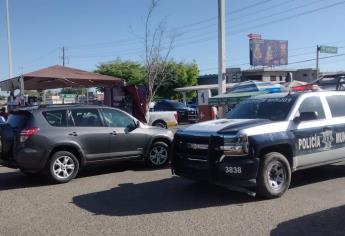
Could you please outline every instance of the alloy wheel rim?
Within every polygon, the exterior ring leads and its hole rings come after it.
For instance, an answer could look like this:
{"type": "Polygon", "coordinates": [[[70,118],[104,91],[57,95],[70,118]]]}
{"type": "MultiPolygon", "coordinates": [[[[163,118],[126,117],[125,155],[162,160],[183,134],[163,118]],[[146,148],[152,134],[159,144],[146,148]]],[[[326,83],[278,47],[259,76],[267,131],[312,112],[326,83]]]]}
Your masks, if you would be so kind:
{"type": "Polygon", "coordinates": [[[73,160],[71,157],[67,156],[62,156],[58,158],[57,158],[54,163],[53,166],[53,172],[56,177],[60,179],[66,179],[70,177],[73,173],[75,169],[75,165],[73,160]]]}
{"type": "Polygon", "coordinates": [[[166,148],[161,146],[155,146],[150,152],[150,160],[153,164],[158,166],[164,164],[168,158],[168,152],[166,148]]]}
{"type": "Polygon", "coordinates": [[[278,161],[275,161],[269,166],[268,171],[268,182],[271,188],[276,191],[281,189],[285,183],[286,182],[286,178],[287,176],[286,171],[282,163],[278,161]]]}

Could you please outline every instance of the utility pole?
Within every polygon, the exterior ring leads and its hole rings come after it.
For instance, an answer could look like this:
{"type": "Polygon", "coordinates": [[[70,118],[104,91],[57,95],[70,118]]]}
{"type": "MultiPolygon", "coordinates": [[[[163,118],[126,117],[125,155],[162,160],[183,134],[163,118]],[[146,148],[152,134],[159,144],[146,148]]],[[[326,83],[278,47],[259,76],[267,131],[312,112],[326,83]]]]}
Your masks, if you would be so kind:
{"type": "Polygon", "coordinates": [[[316,78],[318,81],[319,77],[319,59],[320,47],[321,46],[317,45],[316,60],[316,78]]]}
{"type": "MultiPolygon", "coordinates": [[[[218,0],[218,95],[220,95],[226,92],[226,82],[225,75],[226,71],[225,64],[226,66],[226,62],[225,35],[225,0],[218,0]]],[[[219,112],[221,117],[225,114],[222,107],[221,106],[219,112]]]]}
{"type": "Polygon", "coordinates": [[[7,32],[8,50],[8,58],[9,72],[8,77],[9,75],[9,79],[11,79],[13,75],[12,72],[12,51],[11,38],[10,23],[9,6],[9,0],[6,0],[6,4],[7,22],[7,32]]]}
{"type": "Polygon", "coordinates": [[[62,64],[64,68],[65,66],[65,47],[62,47],[62,61],[63,63],[62,64]]]}

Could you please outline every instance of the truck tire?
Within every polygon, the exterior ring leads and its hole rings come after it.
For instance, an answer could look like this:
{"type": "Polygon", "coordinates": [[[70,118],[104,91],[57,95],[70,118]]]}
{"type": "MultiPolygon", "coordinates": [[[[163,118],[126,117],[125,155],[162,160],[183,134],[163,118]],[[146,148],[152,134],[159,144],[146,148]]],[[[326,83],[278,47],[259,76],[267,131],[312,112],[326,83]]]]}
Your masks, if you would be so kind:
{"type": "Polygon", "coordinates": [[[167,129],[167,124],[163,121],[155,121],[153,124],[153,126],[159,127],[167,129]]]}
{"type": "Polygon", "coordinates": [[[50,182],[57,183],[66,183],[75,178],[78,173],[79,169],[79,162],[77,158],[71,153],[67,151],[57,151],[59,152],[55,152],[47,163],[45,171],[50,181],[50,182]]]}
{"type": "Polygon", "coordinates": [[[148,167],[155,168],[161,168],[165,166],[169,161],[169,146],[167,143],[160,141],[158,141],[153,144],[150,149],[147,157],[146,158],[146,163],[148,167]]]}
{"type": "Polygon", "coordinates": [[[257,194],[262,197],[271,199],[272,198],[276,198],[282,196],[286,192],[290,185],[291,179],[291,170],[290,165],[288,161],[285,156],[280,153],[276,152],[271,152],[264,155],[261,161],[257,178],[257,194]]]}

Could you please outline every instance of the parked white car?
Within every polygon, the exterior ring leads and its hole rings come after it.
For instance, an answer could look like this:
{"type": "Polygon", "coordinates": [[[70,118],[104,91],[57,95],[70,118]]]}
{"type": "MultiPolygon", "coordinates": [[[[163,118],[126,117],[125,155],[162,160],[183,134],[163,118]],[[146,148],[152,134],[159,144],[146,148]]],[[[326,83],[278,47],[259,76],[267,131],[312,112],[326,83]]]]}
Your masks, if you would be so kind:
{"type": "Polygon", "coordinates": [[[165,128],[168,128],[179,125],[178,124],[178,115],[176,111],[153,111],[154,103],[151,103],[150,105],[150,109],[148,112],[148,124],[154,126],[165,128]]]}

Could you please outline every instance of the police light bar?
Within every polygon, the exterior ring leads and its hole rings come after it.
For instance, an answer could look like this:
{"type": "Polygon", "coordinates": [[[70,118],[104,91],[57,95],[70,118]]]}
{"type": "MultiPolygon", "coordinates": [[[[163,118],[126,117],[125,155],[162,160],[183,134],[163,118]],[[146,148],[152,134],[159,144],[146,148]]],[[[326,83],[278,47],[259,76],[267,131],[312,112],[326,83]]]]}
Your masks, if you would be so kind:
{"type": "Polygon", "coordinates": [[[295,86],[291,88],[291,90],[296,92],[303,91],[317,91],[319,89],[318,85],[314,84],[307,84],[305,85],[295,86]]]}

